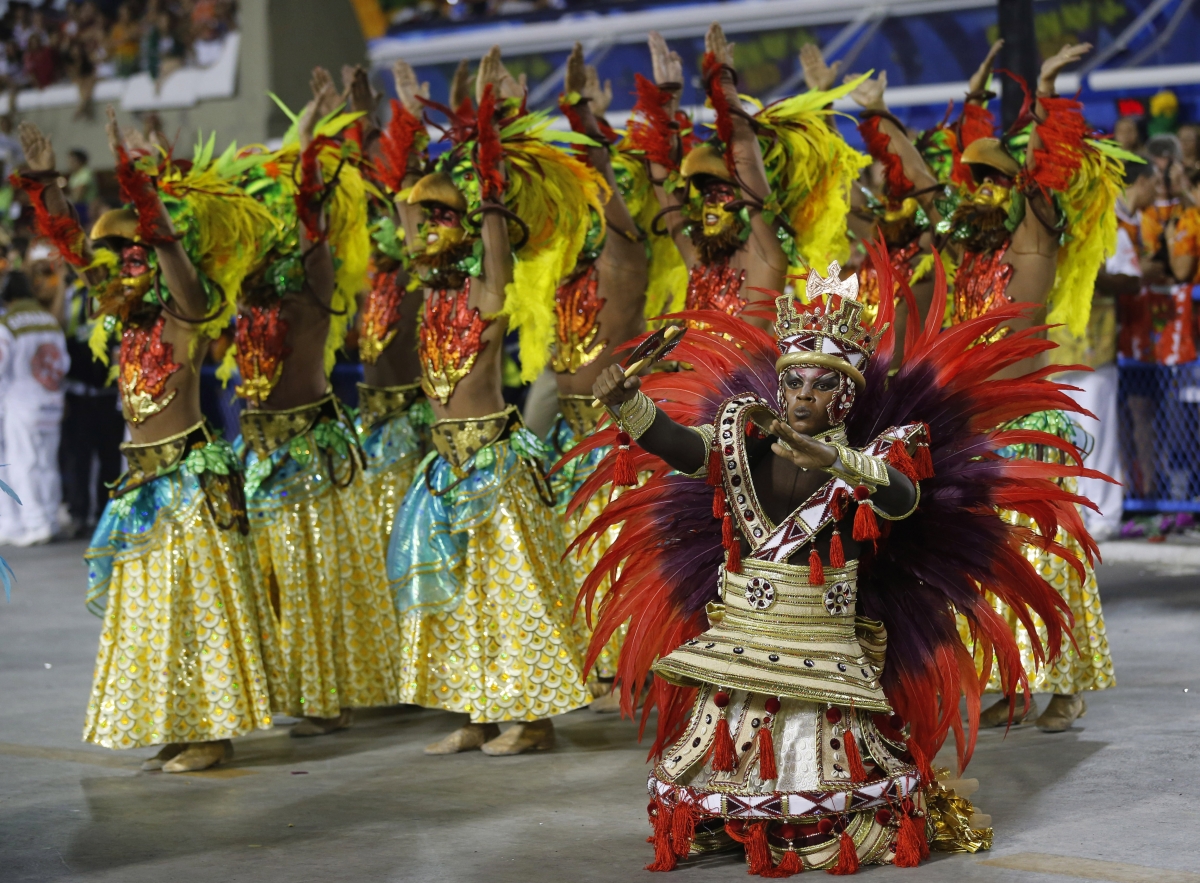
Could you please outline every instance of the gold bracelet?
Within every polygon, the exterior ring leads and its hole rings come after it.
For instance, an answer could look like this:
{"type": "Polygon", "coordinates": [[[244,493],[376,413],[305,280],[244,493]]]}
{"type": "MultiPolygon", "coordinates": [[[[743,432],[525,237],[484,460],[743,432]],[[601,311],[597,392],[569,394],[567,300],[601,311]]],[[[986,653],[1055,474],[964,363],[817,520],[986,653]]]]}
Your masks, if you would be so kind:
{"type": "Polygon", "coordinates": [[[827,467],[823,470],[843,479],[852,485],[865,484],[873,492],[878,486],[886,486],[890,484],[886,461],[882,458],[873,456],[838,443],[829,443],[839,456],[834,466],[827,467]],[[834,468],[840,461],[841,469],[834,468]]]}
{"type": "Polygon", "coordinates": [[[708,471],[708,465],[712,447],[712,442],[715,435],[715,428],[711,423],[688,427],[700,437],[704,444],[704,458],[701,467],[695,472],[686,475],[691,478],[706,478],[708,471]]]}
{"type": "Polygon", "coordinates": [[[622,428],[635,440],[641,437],[652,425],[657,415],[657,408],[652,400],[640,390],[634,398],[623,403],[619,409],[619,422],[622,428]]]}

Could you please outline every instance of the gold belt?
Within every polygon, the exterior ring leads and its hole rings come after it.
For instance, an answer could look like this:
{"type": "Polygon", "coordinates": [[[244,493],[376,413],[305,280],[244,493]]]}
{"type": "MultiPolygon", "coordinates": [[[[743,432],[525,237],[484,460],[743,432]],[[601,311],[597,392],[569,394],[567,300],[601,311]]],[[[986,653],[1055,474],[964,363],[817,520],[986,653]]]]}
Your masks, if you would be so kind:
{"type": "Polygon", "coordinates": [[[558,398],[560,410],[563,419],[571,430],[577,440],[581,440],[594,432],[599,421],[606,412],[602,406],[593,408],[591,404],[594,396],[588,395],[572,395],[560,394],[558,398]]]}
{"type": "Polygon", "coordinates": [[[438,453],[449,462],[456,472],[461,474],[466,463],[481,449],[508,436],[515,429],[522,425],[520,414],[515,406],[510,405],[503,411],[475,418],[453,419],[443,419],[435,422],[431,431],[433,444],[438,453]]]}
{"type": "Polygon", "coordinates": [[[213,438],[205,419],[174,435],[156,442],[137,444],[130,442],[121,444],[120,448],[128,463],[128,468],[114,488],[113,496],[123,495],[176,468],[182,461],[187,452],[198,443],[207,445],[213,438]]]}
{"type": "Polygon", "coordinates": [[[359,398],[359,411],[361,423],[364,432],[374,428],[386,420],[407,410],[422,393],[420,381],[412,384],[384,387],[371,386],[364,383],[357,383],[359,398]]]}
{"type": "Polygon", "coordinates": [[[286,445],[293,439],[310,431],[321,417],[326,416],[336,420],[343,419],[334,393],[330,392],[321,399],[313,403],[283,410],[266,410],[256,409],[243,411],[240,416],[240,424],[244,441],[260,459],[265,459],[274,451],[286,445]]]}

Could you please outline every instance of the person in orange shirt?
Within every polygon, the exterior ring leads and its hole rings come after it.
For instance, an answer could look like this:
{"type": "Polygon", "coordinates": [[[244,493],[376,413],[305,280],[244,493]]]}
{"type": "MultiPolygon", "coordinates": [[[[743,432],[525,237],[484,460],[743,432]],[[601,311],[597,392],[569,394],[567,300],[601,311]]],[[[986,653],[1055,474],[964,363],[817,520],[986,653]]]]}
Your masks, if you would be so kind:
{"type": "Polygon", "coordinates": [[[1200,168],[1187,174],[1185,191],[1192,205],[1180,206],[1178,212],[1166,222],[1165,234],[1170,271],[1177,282],[1190,287],[1200,282],[1200,168]]]}

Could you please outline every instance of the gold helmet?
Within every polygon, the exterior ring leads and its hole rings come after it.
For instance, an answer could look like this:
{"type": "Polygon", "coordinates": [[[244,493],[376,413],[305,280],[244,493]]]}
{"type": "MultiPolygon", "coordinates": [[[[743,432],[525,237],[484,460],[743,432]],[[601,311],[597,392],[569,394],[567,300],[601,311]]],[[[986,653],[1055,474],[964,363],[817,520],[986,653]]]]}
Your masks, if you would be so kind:
{"type": "Polygon", "coordinates": [[[1002,143],[998,138],[990,137],[982,137],[974,140],[962,151],[961,162],[970,165],[979,165],[991,167],[1008,177],[1015,177],[1021,168],[1018,162],[1004,147],[1002,143]]]}
{"type": "Polygon", "coordinates": [[[94,224],[91,231],[91,240],[96,241],[107,239],[124,239],[139,243],[141,240],[138,234],[139,221],[136,212],[130,208],[119,208],[110,210],[101,215],[94,224]]]}
{"type": "Polygon", "coordinates": [[[465,213],[468,207],[466,197],[455,184],[451,176],[444,172],[436,172],[422,176],[410,190],[407,200],[408,204],[437,203],[444,205],[461,213],[465,213]]]}
{"type": "Polygon", "coordinates": [[[709,176],[731,184],[736,183],[725,164],[723,155],[715,148],[708,144],[701,144],[692,149],[684,158],[681,165],[681,173],[686,178],[691,178],[695,176],[709,176]]]}

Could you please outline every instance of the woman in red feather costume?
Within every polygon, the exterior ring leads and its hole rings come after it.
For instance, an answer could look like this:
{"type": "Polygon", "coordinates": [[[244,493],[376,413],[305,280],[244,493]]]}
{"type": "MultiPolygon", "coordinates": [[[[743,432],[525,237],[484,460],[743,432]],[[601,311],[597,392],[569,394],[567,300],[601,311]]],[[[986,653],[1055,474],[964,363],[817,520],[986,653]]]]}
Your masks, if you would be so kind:
{"type": "MultiPolygon", "coordinates": [[[[737,841],[745,847],[750,873],[779,878],[813,867],[852,874],[862,862],[914,866],[955,829],[935,811],[942,800],[928,761],[955,729],[961,769],[969,760],[979,716],[979,696],[994,663],[1011,696],[1027,682],[1011,631],[987,603],[986,591],[998,594],[1025,618],[1034,613],[1046,622],[1055,648],[1069,620],[1063,601],[1022,555],[1022,546],[1065,528],[1089,555],[1095,550],[1074,506],[1083,500],[1060,489],[1056,477],[1087,474],[1081,466],[1001,459],[998,449],[1031,441],[1060,448],[1078,465],[1080,452],[1056,436],[995,428],[1016,417],[1047,408],[1074,409],[1071,399],[1042,372],[997,381],[996,372],[1050,346],[1031,329],[972,346],[1021,312],[1009,305],[940,334],[937,319],[907,328],[903,364],[890,379],[892,298],[884,298],[873,328],[862,328],[855,278],[840,282],[836,263],[827,279],[809,274],[809,303],[801,313],[787,296],[776,299],[776,337],[715,310],[675,316],[698,321],[673,356],[696,370],[627,380],[617,365],[602,374],[594,390],[637,446],[615,447],[575,498],[584,502],[619,470],[651,471],[652,478],[615,499],[578,542],[620,524],[620,533],[586,583],[579,602],[590,609],[600,583],[613,578],[592,639],[593,657],[619,625],[629,622],[617,679],[625,710],[630,714],[650,670],[656,673],[641,716],[660,710],[650,785],[655,870],[670,870],[680,858],[737,841]],[[985,668],[981,675],[956,634],[955,613],[965,617],[985,668]],[[1028,513],[1040,532],[1006,523],[995,514],[1000,507],[1028,513]],[[968,732],[958,717],[961,697],[966,696],[968,732]]],[[[895,286],[883,248],[871,253],[884,292],[895,286]]],[[[576,450],[614,443],[618,427],[610,427],[576,450]]],[[[1053,548],[1074,566],[1082,566],[1064,548],[1053,548]]]]}

